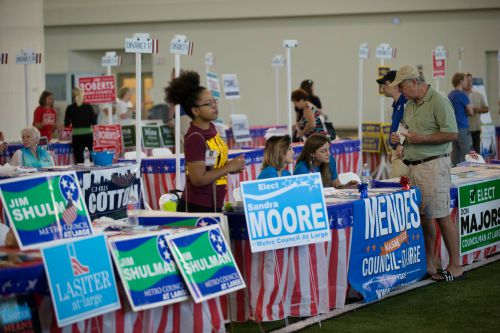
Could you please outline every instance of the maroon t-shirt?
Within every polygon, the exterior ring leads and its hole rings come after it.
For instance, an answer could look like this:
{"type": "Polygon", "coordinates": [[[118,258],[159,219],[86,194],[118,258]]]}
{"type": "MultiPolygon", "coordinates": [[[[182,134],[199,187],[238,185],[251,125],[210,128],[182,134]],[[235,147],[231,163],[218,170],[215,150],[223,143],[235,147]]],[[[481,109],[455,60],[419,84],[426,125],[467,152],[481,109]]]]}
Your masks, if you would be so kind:
{"type": "MultiPolygon", "coordinates": [[[[210,167],[207,166],[207,170],[214,168],[219,168],[225,165],[228,159],[228,148],[226,144],[219,135],[214,125],[211,123],[209,128],[205,130],[191,124],[185,136],[184,144],[185,162],[206,161],[206,153],[208,149],[216,152],[216,156],[214,166],[210,167]]],[[[187,168],[186,187],[181,197],[188,203],[188,209],[190,203],[200,206],[209,207],[213,209],[214,197],[213,184],[202,186],[195,186],[190,182],[189,171],[187,168]]],[[[221,209],[227,190],[227,175],[216,180],[216,206],[221,209]]]]}

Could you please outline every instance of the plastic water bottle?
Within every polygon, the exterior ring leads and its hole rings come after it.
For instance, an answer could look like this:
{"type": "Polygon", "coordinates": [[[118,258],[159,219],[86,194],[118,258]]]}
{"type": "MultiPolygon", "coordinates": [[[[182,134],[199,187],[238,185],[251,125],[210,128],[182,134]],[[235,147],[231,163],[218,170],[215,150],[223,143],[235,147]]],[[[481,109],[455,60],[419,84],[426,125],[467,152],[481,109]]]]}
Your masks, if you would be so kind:
{"type": "Polygon", "coordinates": [[[89,166],[91,165],[90,156],[90,152],[88,148],[89,147],[85,147],[83,154],[84,164],[85,166],[89,166]]]}
{"type": "Polygon", "coordinates": [[[138,218],[139,202],[136,197],[132,192],[129,196],[129,199],[127,205],[127,211],[128,223],[133,226],[139,225],[138,224],[138,218]]]}
{"type": "Polygon", "coordinates": [[[369,168],[367,163],[364,163],[363,166],[361,174],[361,183],[366,183],[368,186],[369,189],[371,186],[371,172],[369,168]]]}

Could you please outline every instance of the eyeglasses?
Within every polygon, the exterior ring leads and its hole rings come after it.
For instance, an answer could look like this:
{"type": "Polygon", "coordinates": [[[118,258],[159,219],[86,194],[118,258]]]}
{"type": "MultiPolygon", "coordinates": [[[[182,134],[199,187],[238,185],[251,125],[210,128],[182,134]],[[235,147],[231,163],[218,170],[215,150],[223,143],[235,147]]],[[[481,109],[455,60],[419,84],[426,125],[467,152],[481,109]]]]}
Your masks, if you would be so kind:
{"type": "Polygon", "coordinates": [[[217,107],[218,105],[218,100],[214,99],[210,99],[209,101],[203,104],[195,105],[196,107],[200,107],[209,106],[213,108],[217,107]]]}

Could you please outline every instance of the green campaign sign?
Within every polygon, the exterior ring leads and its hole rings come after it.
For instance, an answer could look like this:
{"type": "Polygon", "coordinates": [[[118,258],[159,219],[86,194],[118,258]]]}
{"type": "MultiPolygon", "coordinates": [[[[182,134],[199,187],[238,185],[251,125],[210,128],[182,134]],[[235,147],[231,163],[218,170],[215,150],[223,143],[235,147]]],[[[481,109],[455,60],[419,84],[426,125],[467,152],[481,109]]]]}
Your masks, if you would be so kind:
{"type": "Polygon", "coordinates": [[[161,141],[160,130],[158,126],[143,126],[142,128],[143,144],[144,148],[159,148],[163,145],[161,145],[161,141]]]}
{"type": "Polygon", "coordinates": [[[122,125],[122,135],[124,147],[135,147],[135,125],[122,125]]]}
{"type": "Polygon", "coordinates": [[[129,301],[134,312],[184,301],[188,299],[189,293],[178,270],[167,244],[166,237],[168,230],[156,233],[131,236],[114,237],[109,240],[111,252],[129,301]]]}
{"type": "Polygon", "coordinates": [[[27,249],[38,248],[43,243],[60,239],[87,236],[91,235],[93,231],[90,219],[75,172],[66,172],[62,173],[55,173],[5,180],[0,182],[0,196],[9,220],[14,228],[16,238],[22,250],[27,249]]]}
{"type": "Polygon", "coordinates": [[[161,125],[160,128],[161,135],[164,147],[165,146],[174,146],[175,144],[174,130],[165,125],[161,125]]]}
{"type": "Polygon", "coordinates": [[[495,179],[472,184],[464,185],[459,187],[459,223],[460,245],[460,254],[463,255],[500,243],[500,179],[495,179]]]}
{"type": "Polygon", "coordinates": [[[245,288],[245,284],[228,245],[223,236],[219,225],[212,225],[207,227],[199,228],[176,234],[168,235],[167,239],[169,247],[193,298],[197,304],[206,300],[245,288]]]}

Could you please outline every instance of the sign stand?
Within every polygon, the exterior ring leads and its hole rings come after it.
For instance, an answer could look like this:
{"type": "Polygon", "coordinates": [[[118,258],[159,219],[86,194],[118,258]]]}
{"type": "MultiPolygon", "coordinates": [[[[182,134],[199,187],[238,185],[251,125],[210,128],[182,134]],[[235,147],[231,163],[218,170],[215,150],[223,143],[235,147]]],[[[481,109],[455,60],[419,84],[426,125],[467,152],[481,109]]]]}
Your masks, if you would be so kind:
{"type": "MultiPolygon", "coordinates": [[[[360,45],[358,53],[358,113],[358,137],[362,146],[362,132],[363,110],[363,70],[364,60],[369,58],[369,49],[368,44],[365,42],[360,45]]],[[[358,158],[358,163],[356,172],[361,172],[363,163],[363,155],[361,151],[359,160],[358,158]]]]}
{"type": "Polygon", "coordinates": [[[316,292],[318,289],[316,282],[314,278],[312,261],[311,259],[309,245],[305,245],[307,253],[309,265],[309,276],[311,280],[312,284],[312,294],[314,303],[316,307],[317,313],[317,315],[316,315],[319,327],[322,327],[319,311],[319,306],[317,298],[317,294],[316,292]]]}
{"type": "Polygon", "coordinates": [[[292,132],[292,112],[295,110],[292,108],[291,95],[291,48],[294,48],[298,46],[298,40],[283,40],[283,46],[286,50],[287,54],[286,53],[287,76],[287,90],[288,112],[288,123],[287,121],[288,129],[288,133],[293,141],[292,132]]]}
{"type": "Polygon", "coordinates": [[[37,53],[32,49],[22,49],[20,54],[16,55],[16,64],[24,64],[25,97],[26,117],[26,127],[29,127],[31,125],[30,118],[30,109],[29,104],[30,98],[29,89],[28,66],[30,64],[41,64],[41,53],[37,53]]]}
{"type": "MultiPolygon", "coordinates": [[[[115,67],[120,65],[121,63],[121,56],[117,56],[115,52],[106,52],[104,56],[101,59],[101,66],[106,67],[106,74],[107,76],[111,76],[111,67],[115,67]]],[[[112,103],[108,105],[108,118],[109,124],[112,124],[113,122],[112,103]]]]}
{"type": "MultiPolygon", "coordinates": [[[[394,59],[396,54],[396,49],[391,47],[388,43],[382,43],[377,47],[376,52],[376,58],[381,60],[379,66],[385,66],[385,59],[394,59]]],[[[387,178],[389,174],[389,166],[386,162],[386,153],[382,150],[380,164],[375,172],[375,179],[380,179],[387,178]]],[[[380,121],[382,125],[385,121],[385,96],[380,96],[380,121]]]]}
{"type": "MultiPolygon", "coordinates": [[[[175,35],[170,44],[170,53],[175,55],[175,78],[179,77],[180,73],[180,55],[192,55],[193,43],[187,40],[185,35],[175,35]]],[[[180,176],[180,125],[180,105],[177,104],[175,107],[175,168],[176,172],[175,183],[175,189],[180,190],[181,185],[180,176]]]]}
{"type": "Polygon", "coordinates": [[[207,52],[205,56],[205,72],[206,74],[210,72],[210,67],[214,66],[215,64],[215,57],[212,52],[207,52]]]}
{"type": "Polygon", "coordinates": [[[133,37],[125,39],[125,53],[135,53],[136,69],[135,67],[136,91],[136,113],[135,117],[136,153],[136,161],[140,163],[142,150],[141,126],[142,122],[141,120],[142,116],[142,83],[141,79],[142,75],[142,53],[158,53],[158,40],[150,37],[150,34],[146,33],[135,33],[133,37]]]}
{"type": "Polygon", "coordinates": [[[458,50],[458,71],[461,72],[463,71],[463,65],[462,67],[463,59],[464,47],[460,47],[458,50]]]}
{"type": "MultiPolygon", "coordinates": [[[[435,72],[434,68],[433,69],[433,74],[435,81],[436,85],[436,89],[439,93],[440,89],[440,78],[444,78],[445,72],[445,62],[447,54],[447,53],[443,46],[440,45],[435,48],[436,49],[432,51],[433,57],[433,68],[434,66],[435,68],[434,64],[439,62],[440,68],[441,69],[442,67],[442,74],[441,72],[439,73],[435,72]]],[[[461,67],[461,58],[459,61],[459,67],[461,67]]],[[[459,59],[461,56],[460,54],[459,59]]]]}
{"type": "Polygon", "coordinates": [[[279,69],[285,65],[285,57],[282,55],[275,55],[272,60],[272,66],[274,67],[275,71],[275,107],[276,117],[275,124],[278,125],[280,124],[279,119],[279,111],[280,107],[279,98],[279,69]]]}

